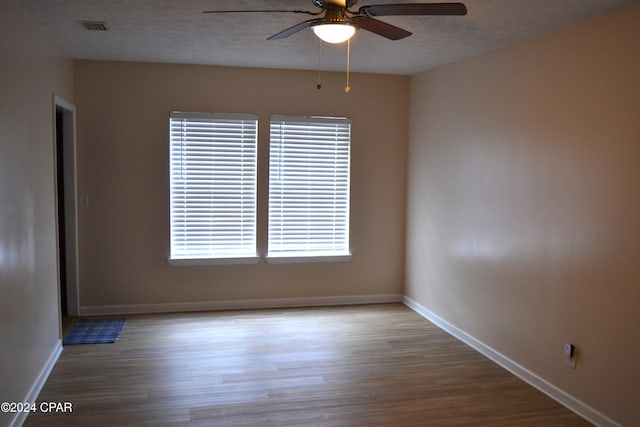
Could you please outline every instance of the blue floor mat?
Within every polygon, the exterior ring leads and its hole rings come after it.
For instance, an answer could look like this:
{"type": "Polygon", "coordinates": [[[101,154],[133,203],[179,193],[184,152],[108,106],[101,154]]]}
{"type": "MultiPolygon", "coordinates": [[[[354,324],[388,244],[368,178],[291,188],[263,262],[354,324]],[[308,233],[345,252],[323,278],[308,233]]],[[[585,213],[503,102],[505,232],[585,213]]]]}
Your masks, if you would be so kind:
{"type": "Polygon", "coordinates": [[[94,344],[113,343],[118,340],[127,319],[80,319],[68,333],[64,339],[63,345],[86,344],[94,344]]]}

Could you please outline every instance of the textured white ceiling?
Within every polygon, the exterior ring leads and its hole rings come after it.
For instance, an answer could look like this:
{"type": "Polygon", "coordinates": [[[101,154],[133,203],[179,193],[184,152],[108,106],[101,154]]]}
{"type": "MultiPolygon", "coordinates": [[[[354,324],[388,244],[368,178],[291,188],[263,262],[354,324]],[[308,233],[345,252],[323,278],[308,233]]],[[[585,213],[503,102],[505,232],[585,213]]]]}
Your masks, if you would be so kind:
{"type": "MultiPolygon", "coordinates": [[[[286,28],[311,17],[307,15],[280,13],[203,14],[202,10],[259,9],[291,9],[318,10],[309,0],[17,0],[34,20],[43,26],[66,52],[74,58],[109,60],[201,64],[231,66],[302,69],[318,69],[319,43],[311,30],[304,30],[286,39],[267,42],[266,38],[286,28]],[[89,32],[78,23],[82,20],[107,21],[109,32],[89,32]]],[[[461,17],[428,16],[416,17],[386,17],[380,19],[413,32],[413,36],[393,42],[361,29],[351,40],[351,71],[409,75],[511,44],[592,18],[634,4],[639,0],[467,0],[468,15],[461,17]]],[[[322,45],[322,70],[344,70],[346,62],[346,45],[322,45]]],[[[369,4],[421,2],[413,0],[360,0],[353,9],[369,4]]]]}

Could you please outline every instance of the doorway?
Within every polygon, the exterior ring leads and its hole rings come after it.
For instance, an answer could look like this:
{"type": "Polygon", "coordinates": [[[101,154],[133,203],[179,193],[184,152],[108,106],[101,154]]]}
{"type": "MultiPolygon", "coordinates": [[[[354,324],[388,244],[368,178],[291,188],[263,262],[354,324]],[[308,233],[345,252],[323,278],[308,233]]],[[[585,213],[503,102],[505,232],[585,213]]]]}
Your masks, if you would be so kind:
{"type": "Polygon", "coordinates": [[[76,154],[75,106],[56,96],[54,100],[54,148],[55,191],[57,226],[57,233],[59,300],[60,337],[62,338],[71,327],[79,313],[78,273],[77,210],[76,154]]]}

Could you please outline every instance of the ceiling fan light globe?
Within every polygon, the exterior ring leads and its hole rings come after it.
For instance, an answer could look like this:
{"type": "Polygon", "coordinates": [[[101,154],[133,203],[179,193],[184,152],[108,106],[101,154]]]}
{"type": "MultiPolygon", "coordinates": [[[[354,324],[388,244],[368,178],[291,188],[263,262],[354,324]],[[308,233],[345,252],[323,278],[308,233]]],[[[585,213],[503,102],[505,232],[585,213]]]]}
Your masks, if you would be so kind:
{"type": "Polygon", "coordinates": [[[348,24],[336,24],[330,23],[328,24],[319,24],[312,27],[312,29],[317,37],[328,43],[337,44],[342,43],[350,39],[356,33],[356,27],[348,24]]]}

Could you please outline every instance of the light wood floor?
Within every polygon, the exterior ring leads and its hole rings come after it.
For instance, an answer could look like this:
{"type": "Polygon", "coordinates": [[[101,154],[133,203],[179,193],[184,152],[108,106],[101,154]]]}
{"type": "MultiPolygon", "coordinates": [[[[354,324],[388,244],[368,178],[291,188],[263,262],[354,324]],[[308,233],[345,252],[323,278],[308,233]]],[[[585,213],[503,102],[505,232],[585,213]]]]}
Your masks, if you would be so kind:
{"type": "Polygon", "coordinates": [[[66,346],[37,401],[73,402],[73,413],[52,414],[32,413],[23,426],[155,426],[519,426],[586,426],[590,424],[400,304],[366,306],[130,316],[118,343],[112,344],[66,346]]]}

